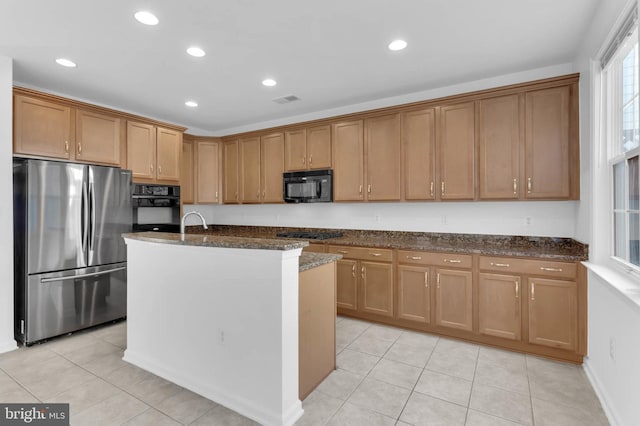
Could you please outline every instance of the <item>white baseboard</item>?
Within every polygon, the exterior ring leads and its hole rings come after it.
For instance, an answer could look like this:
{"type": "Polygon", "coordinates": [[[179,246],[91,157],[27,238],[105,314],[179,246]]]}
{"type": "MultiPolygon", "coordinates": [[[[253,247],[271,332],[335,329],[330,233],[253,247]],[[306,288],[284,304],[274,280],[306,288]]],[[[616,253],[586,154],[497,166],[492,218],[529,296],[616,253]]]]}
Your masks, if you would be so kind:
{"type": "Polygon", "coordinates": [[[3,353],[12,351],[17,349],[18,347],[15,340],[11,339],[4,341],[0,341],[0,353],[3,353]]]}
{"type": "Polygon", "coordinates": [[[196,377],[188,377],[181,373],[135,353],[129,349],[125,350],[123,360],[139,367],[176,384],[194,392],[202,396],[239,413],[263,425],[270,426],[279,426],[294,425],[304,412],[299,400],[292,406],[282,414],[269,412],[258,408],[249,401],[233,396],[226,391],[196,377]]]}
{"type": "Polygon", "coordinates": [[[593,370],[589,361],[588,357],[585,357],[583,363],[583,368],[595,392],[601,403],[606,416],[611,426],[617,426],[622,424],[618,421],[619,417],[610,403],[611,399],[602,384],[593,370]]]}

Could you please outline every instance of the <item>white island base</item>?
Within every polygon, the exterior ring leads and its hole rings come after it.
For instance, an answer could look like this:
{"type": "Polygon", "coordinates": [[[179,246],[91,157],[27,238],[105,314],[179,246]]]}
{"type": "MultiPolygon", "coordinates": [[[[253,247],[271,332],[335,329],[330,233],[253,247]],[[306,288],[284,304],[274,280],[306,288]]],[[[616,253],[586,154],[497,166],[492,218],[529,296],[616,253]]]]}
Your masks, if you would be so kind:
{"type": "Polygon", "coordinates": [[[298,395],[298,259],[302,248],[268,249],[230,248],[146,241],[126,234],[128,258],[128,285],[127,348],[122,359],[227,407],[264,425],[292,425],[304,413],[298,395]]]}

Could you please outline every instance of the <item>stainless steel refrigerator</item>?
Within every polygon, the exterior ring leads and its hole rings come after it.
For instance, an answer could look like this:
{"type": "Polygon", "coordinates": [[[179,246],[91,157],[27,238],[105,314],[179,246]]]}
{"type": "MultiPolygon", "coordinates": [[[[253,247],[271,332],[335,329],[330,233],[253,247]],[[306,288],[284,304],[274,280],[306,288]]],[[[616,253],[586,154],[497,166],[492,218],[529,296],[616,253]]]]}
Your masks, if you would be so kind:
{"type": "Polygon", "coordinates": [[[17,340],[28,345],[38,341],[117,319],[126,316],[126,248],[121,234],[132,230],[131,172],[117,168],[30,159],[14,159],[13,167],[14,185],[14,267],[15,293],[15,336],[17,340]]]}

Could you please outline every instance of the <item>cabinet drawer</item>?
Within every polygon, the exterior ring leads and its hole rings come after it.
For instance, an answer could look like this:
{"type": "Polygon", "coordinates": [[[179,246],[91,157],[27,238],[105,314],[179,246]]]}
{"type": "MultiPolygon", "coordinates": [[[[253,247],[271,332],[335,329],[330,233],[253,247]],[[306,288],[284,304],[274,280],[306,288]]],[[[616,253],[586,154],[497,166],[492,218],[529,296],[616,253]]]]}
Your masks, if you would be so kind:
{"type": "Polygon", "coordinates": [[[393,257],[393,251],[389,249],[366,248],[362,247],[338,246],[330,245],[328,248],[328,253],[333,253],[342,254],[345,259],[352,259],[376,261],[391,262],[393,257]]]}
{"type": "Polygon", "coordinates": [[[514,258],[496,257],[480,256],[479,261],[480,270],[508,272],[513,272],[531,275],[568,278],[575,278],[577,271],[577,264],[573,262],[562,262],[542,260],[535,260],[514,258]]]}
{"type": "Polygon", "coordinates": [[[398,262],[404,264],[414,264],[440,266],[445,266],[457,268],[472,268],[472,256],[470,255],[450,253],[439,253],[415,251],[398,250],[398,262]]]}

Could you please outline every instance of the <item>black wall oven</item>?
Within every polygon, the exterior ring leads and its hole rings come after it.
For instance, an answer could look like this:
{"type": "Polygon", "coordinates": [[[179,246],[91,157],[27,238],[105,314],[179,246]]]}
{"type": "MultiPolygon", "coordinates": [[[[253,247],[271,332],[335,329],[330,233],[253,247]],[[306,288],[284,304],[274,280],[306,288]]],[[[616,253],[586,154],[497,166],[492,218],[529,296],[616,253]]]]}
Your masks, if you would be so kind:
{"type": "Polygon", "coordinates": [[[132,196],[133,218],[133,232],[148,231],[173,232],[179,232],[180,222],[180,187],[168,185],[134,184],[132,196]]]}

